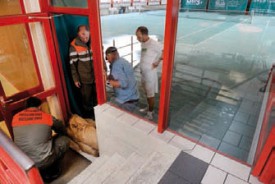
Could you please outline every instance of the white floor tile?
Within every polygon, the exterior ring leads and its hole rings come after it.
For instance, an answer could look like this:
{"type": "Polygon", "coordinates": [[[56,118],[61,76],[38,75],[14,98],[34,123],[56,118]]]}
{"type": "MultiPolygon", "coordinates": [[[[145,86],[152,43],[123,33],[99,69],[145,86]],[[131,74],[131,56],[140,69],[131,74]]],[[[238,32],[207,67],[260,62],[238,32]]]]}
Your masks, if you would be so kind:
{"type": "Polygon", "coordinates": [[[154,137],[155,137],[163,141],[168,142],[172,139],[175,135],[168,131],[164,131],[163,133],[158,133],[157,131],[157,127],[149,134],[152,135],[154,137]]]}
{"type": "Polygon", "coordinates": [[[123,157],[118,154],[114,154],[110,159],[106,161],[104,165],[103,165],[91,175],[87,178],[83,184],[100,183],[101,183],[109,176],[114,172],[115,172],[116,169],[122,165],[125,160],[123,157]]]}
{"type": "Polygon", "coordinates": [[[215,153],[215,152],[209,149],[199,145],[196,145],[194,149],[190,152],[191,155],[201,160],[202,160],[207,163],[210,163],[215,153]]]}
{"type": "Polygon", "coordinates": [[[228,174],[228,175],[224,184],[249,184],[249,183],[242,180],[232,175],[228,174]]]}
{"type": "Polygon", "coordinates": [[[126,112],[121,110],[115,107],[111,106],[109,107],[111,108],[107,108],[104,112],[109,114],[110,115],[111,115],[115,118],[117,118],[123,114],[124,113],[128,113],[126,112]]]}
{"type": "Polygon", "coordinates": [[[133,126],[142,131],[146,134],[149,134],[156,126],[153,125],[143,120],[140,120],[133,125],[133,126]]]}
{"type": "Polygon", "coordinates": [[[239,163],[238,162],[221,155],[221,154],[216,153],[211,163],[214,166],[221,169],[244,180],[247,181],[250,173],[251,168],[243,164],[239,163]]]}
{"type": "Polygon", "coordinates": [[[185,151],[191,150],[194,149],[194,148],[196,144],[197,143],[195,143],[177,135],[168,143],[170,144],[177,147],[182,150],[185,151]]]}
{"type": "Polygon", "coordinates": [[[264,184],[258,180],[258,178],[252,175],[250,175],[249,180],[250,183],[253,184],[264,184]]]}
{"type": "Polygon", "coordinates": [[[201,180],[201,184],[223,184],[225,180],[227,173],[219,169],[214,167],[211,165],[210,164],[206,172],[202,181],[201,180]]]}
{"type": "Polygon", "coordinates": [[[95,106],[94,108],[95,114],[100,114],[100,113],[105,111],[106,110],[111,107],[108,103],[103,103],[105,104],[95,106]]]}
{"type": "Polygon", "coordinates": [[[135,123],[140,119],[128,113],[123,113],[118,119],[118,121],[120,121],[128,124],[131,125],[135,124],[135,123]]]}

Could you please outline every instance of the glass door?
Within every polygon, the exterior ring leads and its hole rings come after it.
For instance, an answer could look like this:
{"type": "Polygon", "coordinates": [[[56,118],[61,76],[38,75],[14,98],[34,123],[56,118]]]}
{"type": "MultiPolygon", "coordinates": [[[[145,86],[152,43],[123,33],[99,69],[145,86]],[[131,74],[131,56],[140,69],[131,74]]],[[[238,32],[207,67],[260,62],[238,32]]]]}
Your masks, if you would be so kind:
{"type": "Polygon", "coordinates": [[[4,123],[7,128],[9,133],[12,137],[11,121],[14,114],[24,108],[25,100],[31,96],[36,96],[46,101],[52,101],[52,104],[57,112],[59,111],[56,116],[62,119],[66,113],[66,109],[64,96],[64,92],[62,88],[62,79],[56,58],[56,55],[51,34],[49,17],[44,13],[27,14],[24,10],[23,4],[21,0],[6,0],[1,1],[0,18],[0,37],[1,41],[0,56],[0,128],[2,129],[4,123]]]}

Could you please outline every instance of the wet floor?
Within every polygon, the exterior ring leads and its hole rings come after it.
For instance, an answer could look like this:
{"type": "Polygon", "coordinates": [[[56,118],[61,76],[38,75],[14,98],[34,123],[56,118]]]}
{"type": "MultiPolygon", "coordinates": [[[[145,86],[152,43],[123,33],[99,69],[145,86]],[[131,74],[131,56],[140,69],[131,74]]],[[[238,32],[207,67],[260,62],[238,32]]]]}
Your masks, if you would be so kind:
{"type": "MultiPolygon", "coordinates": [[[[275,18],[269,16],[229,15],[216,13],[196,12],[182,12],[179,14],[177,40],[171,95],[170,111],[169,116],[169,128],[196,141],[206,145],[238,159],[246,162],[247,160],[257,124],[264,93],[259,91],[265,84],[267,77],[275,56],[273,52],[275,48],[275,39],[272,35],[275,31],[275,18]]],[[[108,45],[112,39],[120,38],[124,35],[134,35],[136,28],[141,25],[148,26],[150,34],[156,35],[162,43],[163,37],[165,21],[165,11],[151,11],[153,12],[134,13],[102,17],[102,22],[103,42],[108,45]]],[[[140,87],[141,98],[139,106],[142,107],[146,105],[145,95],[140,87]]],[[[140,82],[139,69],[136,66],[136,77],[140,82]]],[[[155,110],[156,114],[154,121],[157,122],[158,104],[155,110]]],[[[159,68],[159,79],[161,83],[161,68],[159,68]]],[[[156,96],[157,105],[159,100],[159,93],[156,96]]],[[[136,113],[141,116],[144,116],[137,109],[136,113]]]]}

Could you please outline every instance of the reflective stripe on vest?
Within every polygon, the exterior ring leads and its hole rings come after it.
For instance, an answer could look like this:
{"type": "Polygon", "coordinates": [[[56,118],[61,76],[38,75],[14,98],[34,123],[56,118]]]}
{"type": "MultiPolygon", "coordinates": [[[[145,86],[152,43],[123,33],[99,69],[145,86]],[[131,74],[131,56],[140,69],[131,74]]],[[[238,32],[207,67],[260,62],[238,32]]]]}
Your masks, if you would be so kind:
{"type": "Polygon", "coordinates": [[[13,117],[12,126],[12,127],[29,125],[38,124],[44,124],[50,126],[54,125],[53,124],[53,121],[52,116],[39,110],[35,108],[29,108],[27,109],[22,111],[18,113],[13,117]]]}

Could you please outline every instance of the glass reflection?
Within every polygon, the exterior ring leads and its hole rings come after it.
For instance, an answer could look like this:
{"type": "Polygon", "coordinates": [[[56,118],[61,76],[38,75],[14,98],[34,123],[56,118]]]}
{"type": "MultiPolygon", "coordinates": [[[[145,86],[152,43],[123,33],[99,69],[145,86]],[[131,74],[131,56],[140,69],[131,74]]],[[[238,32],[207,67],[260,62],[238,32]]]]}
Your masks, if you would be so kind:
{"type": "Polygon", "coordinates": [[[63,7],[73,7],[77,8],[75,7],[82,8],[87,8],[87,0],[51,0],[51,4],[52,6],[63,7]]]}
{"type": "Polygon", "coordinates": [[[21,14],[22,14],[21,7],[19,1],[20,0],[1,0],[0,3],[0,16],[8,15],[21,14]]]}
{"type": "MultiPolygon", "coordinates": [[[[141,54],[141,45],[136,36],[136,29],[140,26],[144,26],[144,20],[149,20],[145,22],[149,32],[149,37],[163,44],[163,39],[165,16],[165,10],[157,11],[152,11],[140,13],[138,12],[131,12],[126,9],[126,14],[117,15],[101,16],[101,22],[103,37],[104,51],[111,46],[115,46],[118,50],[120,56],[127,60],[132,66],[134,70],[135,76],[138,83],[138,89],[140,97],[135,110],[132,112],[146,119],[147,111],[146,107],[148,106],[147,98],[141,82],[140,60],[141,54]]],[[[153,118],[151,121],[157,122],[158,118],[159,105],[159,93],[155,93],[155,105],[153,118]]],[[[108,98],[114,105],[118,104],[113,100],[116,95],[112,87],[107,84],[107,94],[108,98]]],[[[157,76],[158,84],[160,84],[160,79],[162,71],[161,64],[157,68],[157,76]]],[[[135,7],[140,7],[140,3],[136,3],[135,7]]],[[[140,11],[140,9],[136,9],[136,11],[140,11]]],[[[160,91],[160,88],[157,89],[160,91]]]]}
{"type": "Polygon", "coordinates": [[[34,62],[31,51],[27,35],[25,28],[25,25],[13,25],[11,26],[4,26],[0,27],[0,37],[2,45],[0,51],[0,79],[4,89],[6,95],[10,96],[16,93],[38,86],[39,82],[35,68],[34,62]]]}

